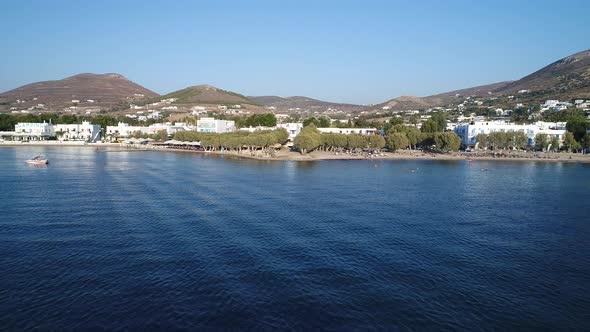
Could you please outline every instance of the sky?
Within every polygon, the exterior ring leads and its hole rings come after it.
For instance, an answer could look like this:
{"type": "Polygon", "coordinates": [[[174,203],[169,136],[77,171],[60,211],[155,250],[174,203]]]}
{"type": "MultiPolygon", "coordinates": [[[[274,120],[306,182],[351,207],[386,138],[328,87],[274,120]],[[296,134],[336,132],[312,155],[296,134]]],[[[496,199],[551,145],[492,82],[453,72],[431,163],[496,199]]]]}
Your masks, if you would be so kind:
{"type": "Polygon", "coordinates": [[[479,85],[520,78],[558,59],[590,48],[590,0],[499,0],[495,1],[475,0],[415,1],[389,0],[299,0],[135,1],[0,0],[0,93],[32,82],[60,79],[80,73],[118,73],[147,88],[162,94],[193,85],[206,84],[248,95],[305,96],[329,101],[362,104],[377,104],[401,95],[424,96],[479,85]]]}

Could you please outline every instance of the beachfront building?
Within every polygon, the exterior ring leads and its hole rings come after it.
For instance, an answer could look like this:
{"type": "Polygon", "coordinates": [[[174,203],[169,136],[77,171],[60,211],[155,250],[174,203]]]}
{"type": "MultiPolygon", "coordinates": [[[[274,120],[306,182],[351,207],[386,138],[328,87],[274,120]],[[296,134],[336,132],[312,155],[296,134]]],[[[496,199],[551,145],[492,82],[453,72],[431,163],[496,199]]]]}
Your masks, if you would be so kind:
{"type": "Polygon", "coordinates": [[[355,134],[370,135],[378,133],[376,128],[335,128],[329,127],[331,128],[318,128],[318,130],[322,133],[328,133],[351,134],[355,134]]]}
{"type": "Polygon", "coordinates": [[[524,132],[528,138],[527,145],[534,145],[535,136],[540,133],[547,134],[550,138],[555,137],[561,142],[563,142],[566,130],[566,122],[560,122],[553,123],[549,122],[537,122],[533,124],[521,125],[503,121],[478,121],[465,124],[460,124],[455,127],[454,131],[461,138],[463,147],[473,147],[477,142],[476,137],[480,134],[489,134],[495,132],[500,132],[517,131],[524,132]]]}
{"type": "Polygon", "coordinates": [[[0,132],[0,140],[21,141],[43,141],[55,137],[54,127],[51,123],[47,123],[16,123],[14,131],[10,131],[0,132]]]}
{"type": "Polygon", "coordinates": [[[55,134],[58,139],[68,141],[77,141],[96,142],[100,140],[100,125],[94,125],[87,121],[84,121],[80,124],[59,124],[53,125],[55,134]]]}
{"type": "Polygon", "coordinates": [[[235,131],[235,121],[225,120],[216,120],[215,118],[207,117],[203,117],[197,121],[197,132],[216,133],[224,133],[231,132],[235,131]]]}
{"type": "Polygon", "coordinates": [[[189,125],[185,123],[175,123],[173,124],[169,122],[165,123],[159,123],[153,124],[149,126],[132,126],[128,124],[123,122],[119,122],[117,126],[107,126],[106,130],[106,134],[111,140],[115,140],[120,137],[125,138],[130,137],[137,133],[152,135],[156,134],[163,130],[167,132],[168,136],[173,136],[176,132],[181,131],[195,131],[196,127],[189,125]]]}

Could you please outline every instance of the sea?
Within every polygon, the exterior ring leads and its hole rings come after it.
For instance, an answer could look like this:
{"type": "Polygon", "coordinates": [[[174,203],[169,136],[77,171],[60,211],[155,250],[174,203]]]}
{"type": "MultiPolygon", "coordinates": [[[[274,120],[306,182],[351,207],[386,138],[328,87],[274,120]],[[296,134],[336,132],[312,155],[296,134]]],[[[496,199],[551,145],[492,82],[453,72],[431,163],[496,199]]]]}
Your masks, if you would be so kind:
{"type": "Polygon", "coordinates": [[[303,162],[253,160],[179,152],[101,150],[85,147],[0,147],[0,331],[79,331],[102,330],[151,331],[207,330],[252,331],[353,331],[376,330],[410,331],[475,330],[522,331],[590,330],[590,164],[531,161],[337,160],[303,162]],[[41,153],[51,161],[47,166],[28,165],[24,161],[41,153]]]}

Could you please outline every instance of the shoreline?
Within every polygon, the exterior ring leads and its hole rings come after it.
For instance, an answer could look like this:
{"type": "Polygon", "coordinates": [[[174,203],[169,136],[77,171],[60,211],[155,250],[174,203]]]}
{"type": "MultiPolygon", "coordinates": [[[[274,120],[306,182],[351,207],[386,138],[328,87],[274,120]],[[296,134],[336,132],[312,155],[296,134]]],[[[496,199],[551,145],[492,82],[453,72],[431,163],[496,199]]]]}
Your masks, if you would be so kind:
{"type": "Polygon", "coordinates": [[[119,143],[92,143],[76,142],[24,143],[0,142],[0,147],[72,147],[107,148],[103,152],[137,151],[180,152],[244,159],[272,161],[310,161],[333,160],[409,160],[474,161],[528,161],[551,162],[582,163],[590,163],[590,154],[576,154],[564,152],[558,153],[547,153],[505,152],[494,155],[483,152],[467,152],[433,153],[416,150],[405,150],[394,152],[382,152],[375,155],[339,153],[320,151],[315,151],[305,154],[300,154],[299,152],[280,150],[273,156],[259,152],[245,152],[205,151],[188,149],[164,147],[155,145],[143,145],[119,143]]]}

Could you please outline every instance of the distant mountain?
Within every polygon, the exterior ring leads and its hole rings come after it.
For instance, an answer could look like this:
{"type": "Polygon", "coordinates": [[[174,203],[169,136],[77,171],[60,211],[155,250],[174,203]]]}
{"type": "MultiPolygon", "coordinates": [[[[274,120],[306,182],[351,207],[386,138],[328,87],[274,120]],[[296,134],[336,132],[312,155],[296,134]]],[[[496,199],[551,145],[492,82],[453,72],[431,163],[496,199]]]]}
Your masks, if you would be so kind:
{"type": "Polygon", "coordinates": [[[392,99],[380,104],[375,105],[370,108],[372,110],[389,110],[393,111],[414,110],[422,110],[434,107],[440,107],[448,105],[452,103],[462,102],[468,96],[487,96],[491,92],[498,88],[503,87],[510,83],[510,81],[502,82],[451,91],[440,94],[425,97],[407,96],[403,96],[392,99]]]}
{"type": "Polygon", "coordinates": [[[180,104],[209,104],[216,105],[243,104],[257,106],[258,103],[240,94],[233,92],[224,90],[208,85],[198,85],[189,87],[161,96],[160,99],[177,98],[177,100],[173,103],[180,104]]]}
{"type": "Polygon", "coordinates": [[[158,94],[135,83],[116,73],[102,74],[83,73],[60,80],[46,81],[28,84],[0,94],[3,104],[18,106],[19,109],[30,105],[44,104],[47,110],[61,110],[74,104],[71,100],[78,100],[77,105],[100,108],[106,108],[114,106],[120,103],[138,99],[156,97],[158,94]]]}
{"type": "Polygon", "coordinates": [[[432,106],[422,98],[413,96],[402,96],[387,101],[383,103],[376,105],[372,106],[371,109],[378,110],[386,110],[390,111],[399,110],[421,110],[426,109],[432,106]]]}
{"type": "Polygon", "coordinates": [[[423,100],[427,103],[434,106],[445,106],[452,103],[464,101],[465,97],[474,96],[486,96],[491,94],[493,95],[495,90],[501,89],[512,83],[514,81],[505,81],[501,82],[484,85],[468,88],[447,92],[440,94],[423,97],[423,100]]]}
{"type": "Polygon", "coordinates": [[[510,95],[518,96],[513,102],[528,103],[539,103],[547,99],[571,100],[575,98],[584,99],[590,99],[590,49],[569,56],[555,62],[527,76],[515,81],[506,81],[442,93],[424,97],[411,97],[405,96],[396,98],[369,108],[373,110],[381,110],[385,107],[390,110],[415,110],[436,107],[442,107],[463,102],[466,97],[506,97],[510,95]]]}
{"type": "Polygon", "coordinates": [[[329,102],[302,96],[285,97],[271,96],[251,96],[250,99],[268,107],[274,107],[280,110],[298,109],[305,110],[320,110],[335,109],[347,112],[353,112],[362,110],[366,108],[366,106],[352,104],[329,102]]]}
{"type": "Polygon", "coordinates": [[[548,97],[564,99],[579,98],[590,98],[590,50],[587,50],[571,55],[552,63],[545,67],[531,74],[509,84],[503,87],[498,88],[493,92],[501,94],[513,94],[523,90],[529,90],[548,97]]]}

